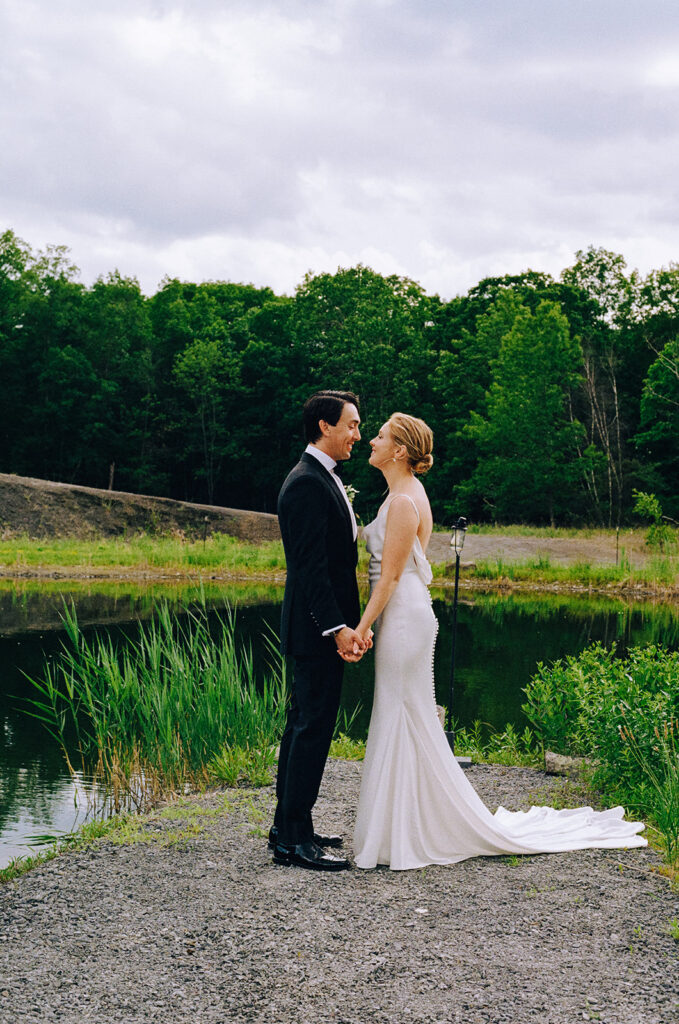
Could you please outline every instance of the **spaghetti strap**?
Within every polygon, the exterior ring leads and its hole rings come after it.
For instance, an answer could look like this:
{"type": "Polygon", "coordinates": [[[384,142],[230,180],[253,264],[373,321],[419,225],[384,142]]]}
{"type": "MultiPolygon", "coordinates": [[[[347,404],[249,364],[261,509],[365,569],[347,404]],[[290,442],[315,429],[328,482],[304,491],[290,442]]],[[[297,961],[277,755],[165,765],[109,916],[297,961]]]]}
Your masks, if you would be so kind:
{"type": "Polygon", "coordinates": [[[418,507],[416,503],[413,498],[409,495],[404,493],[397,493],[388,497],[387,506],[389,506],[394,499],[399,498],[406,498],[412,504],[415,509],[418,519],[418,526],[420,521],[420,515],[418,507]]]}

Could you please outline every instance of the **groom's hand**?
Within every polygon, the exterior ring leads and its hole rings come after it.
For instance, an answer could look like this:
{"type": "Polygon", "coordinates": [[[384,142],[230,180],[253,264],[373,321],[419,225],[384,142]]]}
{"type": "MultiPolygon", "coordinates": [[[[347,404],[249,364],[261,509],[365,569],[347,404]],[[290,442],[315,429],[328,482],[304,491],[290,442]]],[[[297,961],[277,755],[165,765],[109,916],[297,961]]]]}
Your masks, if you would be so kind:
{"type": "Polygon", "coordinates": [[[357,631],[345,626],[334,636],[338,651],[341,657],[346,661],[355,662],[359,661],[367,647],[366,642],[357,631]]]}

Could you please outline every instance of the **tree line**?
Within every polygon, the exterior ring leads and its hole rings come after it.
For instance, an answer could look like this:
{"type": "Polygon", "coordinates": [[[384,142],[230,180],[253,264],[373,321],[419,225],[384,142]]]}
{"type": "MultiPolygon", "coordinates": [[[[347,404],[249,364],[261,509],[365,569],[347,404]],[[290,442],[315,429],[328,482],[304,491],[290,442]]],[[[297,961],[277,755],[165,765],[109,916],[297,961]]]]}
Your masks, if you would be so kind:
{"type": "MultiPolygon", "coordinates": [[[[328,274],[307,275],[292,296],[276,295],[271,289],[220,281],[193,283],[168,278],[147,298],[136,280],[114,271],[86,288],[62,245],[36,252],[10,230],[0,236],[0,471],[263,511],[275,511],[278,488],[303,447],[300,410],[306,396],[321,386],[352,389],[361,395],[364,435],[371,436],[394,409],[422,416],[433,428],[435,465],[426,482],[437,522],[445,525],[461,514],[473,521],[616,525],[630,519],[635,488],[654,493],[669,516],[679,517],[679,263],[642,276],[627,269],[623,256],[595,247],[580,251],[558,279],[533,271],[481,281],[465,295],[445,301],[406,277],[381,275],[362,265],[328,274]]],[[[368,444],[358,446],[344,476],[357,488],[356,511],[369,517],[380,501],[381,477],[367,466],[368,444]]]]}

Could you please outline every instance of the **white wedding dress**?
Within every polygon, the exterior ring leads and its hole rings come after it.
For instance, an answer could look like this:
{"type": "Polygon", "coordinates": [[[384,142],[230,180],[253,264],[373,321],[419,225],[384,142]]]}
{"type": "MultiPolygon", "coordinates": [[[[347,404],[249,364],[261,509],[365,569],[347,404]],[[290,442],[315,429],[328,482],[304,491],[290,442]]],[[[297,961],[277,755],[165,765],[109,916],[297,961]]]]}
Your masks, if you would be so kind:
{"type": "MultiPolygon", "coordinates": [[[[646,840],[637,834],[645,826],[641,823],[623,821],[623,807],[597,812],[588,807],[569,810],[535,807],[526,812],[510,812],[500,806],[494,815],[484,805],[453,756],[437,715],[434,696],[433,657],[438,624],[433,612],[428,588],[432,571],[417,538],[411,557],[375,629],[375,690],[360,792],[354,838],[355,864],[360,868],[374,868],[378,863],[397,870],[418,868],[430,864],[450,864],[475,856],[555,852],[595,847],[608,848],[646,846],[646,840]]],[[[371,585],[379,580],[388,509],[394,494],[383,504],[375,520],[364,529],[370,560],[369,573],[371,585]]]]}

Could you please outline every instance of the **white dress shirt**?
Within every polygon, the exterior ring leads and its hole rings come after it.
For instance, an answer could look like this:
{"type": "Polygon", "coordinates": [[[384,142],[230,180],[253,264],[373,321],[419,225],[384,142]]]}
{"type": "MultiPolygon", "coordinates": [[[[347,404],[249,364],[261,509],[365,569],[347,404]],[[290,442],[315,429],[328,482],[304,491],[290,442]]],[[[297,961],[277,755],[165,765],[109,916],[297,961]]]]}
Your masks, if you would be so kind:
{"type": "MultiPolygon", "coordinates": [[[[358,531],[355,515],[351,504],[341,480],[333,470],[337,463],[333,458],[312,444],[308,444],[305,450],[306,453],[317,459],[326,470],[335,482],[338,487],[347,506],[351,517],[353,539],[356,540],[358,531]]],[[[324,631],[322,635],[325,636],[334,634],[347,625],[343,623],[328,630],[324,631]]]]}

